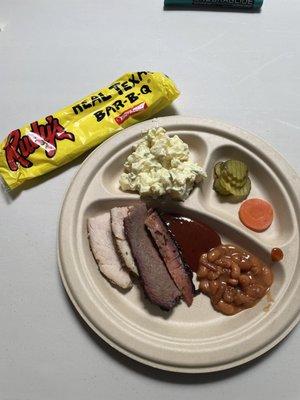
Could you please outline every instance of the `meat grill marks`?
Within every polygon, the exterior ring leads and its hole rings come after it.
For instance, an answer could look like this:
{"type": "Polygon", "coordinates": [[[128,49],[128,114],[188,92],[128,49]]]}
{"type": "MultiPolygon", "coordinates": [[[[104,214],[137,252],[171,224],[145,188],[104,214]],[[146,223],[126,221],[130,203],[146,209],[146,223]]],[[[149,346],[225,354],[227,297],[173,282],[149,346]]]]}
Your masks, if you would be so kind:
{"type": "Polygon", "coordinates": [[[163,309],[168,311],[174,307],[179,301],[181,294],[168,272],[165,265],[160,256],[146,230],[145,221],[147,217],[147,210],[145,204],[139,204],[131,209],[128,216],[124,220],[125,234],[129,242],[134,259],[137,266],[144,291],[149,300],[163,309]]]}
{"type": "Polygon", "coordinates": [[[175,243],[171,237],[164,223],[156,211],[150,210],[146,219],[145,224],[150,232],[156,244],[170,274],[181,293],[184,300],[189,307],[192,304],[195,290],[192,280],[192,274],[187,269],[183,263],[178,249],[175,243]]]}

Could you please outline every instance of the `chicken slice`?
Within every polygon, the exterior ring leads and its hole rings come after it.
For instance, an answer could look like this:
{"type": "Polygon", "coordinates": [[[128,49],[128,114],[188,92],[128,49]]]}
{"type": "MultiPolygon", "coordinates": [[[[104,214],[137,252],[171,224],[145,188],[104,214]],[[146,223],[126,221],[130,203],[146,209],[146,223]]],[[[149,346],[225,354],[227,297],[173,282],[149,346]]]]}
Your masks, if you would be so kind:
{"type": "Polygon", "coordinates": [[[128,242],[125,236],[124,227],[124,218],[127,217],[130,207],[116,207],[110,210],[111,216],[111,225],[113,234],[116,242],[117,248],[123,260],[126,267],[132,272],[136,275],[138,275],[138,270],[135,262],[133,258],[131,250],[128,242]]]}
{"type": "Polygon", "coordinates": [[[127,271],[123,269],[122,264],[117,254],[115,247],[111,228],[110,213],[108,212],[88,219],[88,229],[89,241],[92,252],[102,274],[114,284],[124,289],[129,289],[132,285],[132,281],[127,271]]]}

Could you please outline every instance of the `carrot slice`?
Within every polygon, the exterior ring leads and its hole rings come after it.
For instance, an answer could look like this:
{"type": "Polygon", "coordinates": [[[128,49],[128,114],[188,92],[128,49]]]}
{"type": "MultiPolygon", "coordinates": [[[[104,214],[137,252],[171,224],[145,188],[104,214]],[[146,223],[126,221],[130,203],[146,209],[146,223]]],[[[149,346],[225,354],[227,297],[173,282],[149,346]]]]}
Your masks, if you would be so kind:
{"type": "Polygon", "coordinates": [[[239,210],[239,217],[242,223],[248,228],[252,230],[257,232],[261,232],[269,228],[272,223],[273,219],[273,209],[270,203],[264,200],[256,198],[252,198],[254,199],[249,199],[243,202],[239,210]]]}

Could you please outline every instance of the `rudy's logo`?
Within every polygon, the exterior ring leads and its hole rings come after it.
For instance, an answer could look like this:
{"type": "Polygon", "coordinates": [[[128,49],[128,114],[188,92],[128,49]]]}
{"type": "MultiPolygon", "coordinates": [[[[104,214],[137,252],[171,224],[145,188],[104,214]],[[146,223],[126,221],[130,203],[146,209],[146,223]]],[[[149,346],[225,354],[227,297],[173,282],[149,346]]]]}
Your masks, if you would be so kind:
{"type": "Polygon", "coordinates": [[[75,137],[73,133],[65,131],[64,127],[60,124],[58,119],[50,115],[45,118],[47,122],[45,125],[34,122],[30,124],[31,130],[28,134],[21,137],[21,133],[19,129],[11,132],[8,136],[6,144],[4,148],[7,162],[10,170],[17,171],[20,166],[27,168],[31,167],[33,164],[28,158],[30,154],[34,153],[36,149],[40,147],[45,150],[45,154],[48,158],[52,158],[56,154],[57,146],[56,140],[68,140],[75,141],[75,137]]]}

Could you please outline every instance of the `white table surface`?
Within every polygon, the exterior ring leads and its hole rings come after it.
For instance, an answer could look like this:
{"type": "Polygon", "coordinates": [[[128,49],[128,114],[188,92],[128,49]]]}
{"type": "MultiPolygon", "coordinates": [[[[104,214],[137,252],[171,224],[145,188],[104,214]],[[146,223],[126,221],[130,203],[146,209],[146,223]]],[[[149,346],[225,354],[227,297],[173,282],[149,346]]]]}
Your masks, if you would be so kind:
{"type": "MultiPolygon", "coordinates": [[[[145,69],[163,71],[174,79],[182,93],[174,107],[162,113],[217,118],[250,130],[268,141],[284,155],[295,169],[300,173],[300,45],[300,0],[267,0],[260,14],[228,12],[178,11],[163,11],[163,0],[0,0],[0,126],[2,139],[11,130],[68,104],[107,84],[126,71],[145,69]]],[[[86,327],[72,307],[61,284],[56,261],[56,239],[59,210],[66,190],[80,163],[75,162],[21,191],[17,191],[9,197],[1,196],[0,219],[0,400],[153,399],[256,399],[300,399],[300,328],[296,328],[279,346],[258,360],[233,370],[212,374],[188,376],[154,370],[131,360],[111,349],[86,327]]]]}

